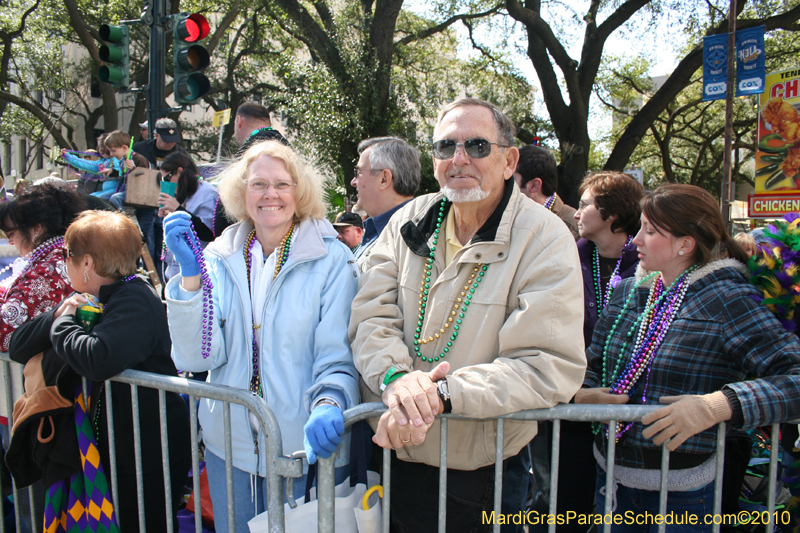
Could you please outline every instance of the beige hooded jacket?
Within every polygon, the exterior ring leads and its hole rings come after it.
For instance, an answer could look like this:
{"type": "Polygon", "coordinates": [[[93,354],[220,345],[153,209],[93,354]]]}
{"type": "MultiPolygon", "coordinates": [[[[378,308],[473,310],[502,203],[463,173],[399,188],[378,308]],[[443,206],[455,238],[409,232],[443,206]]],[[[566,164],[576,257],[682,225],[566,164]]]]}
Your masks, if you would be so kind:
{"type": "MultiPolygon", "coordinates": [[[[426,338],[442,328],[476,263],[490,265],[474,296],[446,359],[452,364],[448,379],[453,413],[476,418],[492,417],[522,410],[547,407],[569,401],[581,385],[586,367],[582,329],[583,319],[582,275],[574,239],[561,220],[520,193],[513,180],[507,180],[502,200],[491,217],[444,269],[444,229],[435,253],[422,337],[426,338]]],[[[391,365],[403,371],[430,370],[436,365],[414,356],[413,345],[419,307],[419,290],[424,263],[428,255],[442,197],[441,193],[418,197],[395,214],[379,237],[353,303],[349,332],[356,366],[362,377],[362,401],[380,401],[380,384],[391,365]]],[[[449,423],[448,468],[470,470],[495,463],[495,420],[454,420],[449,423]]],[[[440,433],[437,419],[422,445],[399,449],[399,459],[438,466],[440,433]]],[[[536,422],[506,421],[504,459],[516,454],[537,434],[536,422]]],[[[449,333],[422,347],[422,355],[432,357],[442,351],[451,337],[449,333]]],[[[452,206],[448,201],[444,217],[452,206]]]]}

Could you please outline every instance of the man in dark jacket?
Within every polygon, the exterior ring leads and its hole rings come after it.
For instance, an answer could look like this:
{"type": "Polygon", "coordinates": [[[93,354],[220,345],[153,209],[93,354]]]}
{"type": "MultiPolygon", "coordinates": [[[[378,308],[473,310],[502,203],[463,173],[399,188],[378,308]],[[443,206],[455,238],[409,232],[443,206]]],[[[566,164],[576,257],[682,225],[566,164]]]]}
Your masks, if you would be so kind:
{"type": "Polygon", "coordinates": [[[239,106],[235,120],[234,127],[234,135],[240,147],[235,154],[236,159],[240,158],[251,146],[265,140],[277,140],[288,146],[288,141],[276,130],[272,128],[270,113],[266,107],[253,101],[249,101],[239,106]]]}

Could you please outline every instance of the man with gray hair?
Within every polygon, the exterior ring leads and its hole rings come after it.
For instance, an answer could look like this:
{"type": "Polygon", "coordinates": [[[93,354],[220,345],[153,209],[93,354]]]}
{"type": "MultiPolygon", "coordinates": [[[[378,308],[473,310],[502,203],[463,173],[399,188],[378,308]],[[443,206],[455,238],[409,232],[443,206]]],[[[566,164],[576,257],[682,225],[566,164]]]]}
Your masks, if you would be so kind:
{"type": "MultiPolygon", "coordinates": [[[[447,531],[489,531],[493,525],[482,518],[493,506],[496,417],[522,410],[548,407],[570,400],[582,384],[586,363],[582,331],[583,313],[582,275],[575,242],[565,225],[528,200],[511,179],[518,162],[514,125],[496,106],[483,100],[464,98],[448,104],[440,111],[432,145],[434,172],[442,191],[414,199],[395,213],[374,245],[354,299],[348,333],[357,369],[363,378],[362,400],[381,401],[389,408],[374,426],[376,445],[393,450],[391,463],[392,527],[399,532],[432,531],[438,517],[440,430],[436,414],[451,412],[474,420],[449,420],[447,456],[447,531]]],[[[537,432],[536,422],[506,420],[502,454],[506,475],[521,468],[517,457],[537,432]]],[[[519,494],[515,507],[502,512],[522,512],[525,494],[519,494]]]]}
{"type": "Polygon", "coordinates": [[[380,137],[363,140],[358,147],[360,157],[355,169],[351,185],[356,188],[358,196],[357,205],[363,209],[369,217],[364,222],[364,232],[361,245],[355,252],[359,267],[363,270],[372,248],[393,214],[413,198],[419,188],[421,176],[421,167],[418,150],[403,140],[395,137],[380,137]]]}

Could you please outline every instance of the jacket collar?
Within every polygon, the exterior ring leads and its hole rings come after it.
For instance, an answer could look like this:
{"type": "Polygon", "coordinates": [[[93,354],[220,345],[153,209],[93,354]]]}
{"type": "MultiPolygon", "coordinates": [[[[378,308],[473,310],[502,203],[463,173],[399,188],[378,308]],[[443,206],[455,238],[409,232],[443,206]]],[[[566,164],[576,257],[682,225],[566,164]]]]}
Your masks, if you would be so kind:
{"type": "MultiPolygon", "coordinates": [[[[335,239],[338,234],[329,221],[307,218],[296,225],[291,254],[291,261],[294,262],[321,257],[328,253],[327,241],[335,239]]],[[[253,230],[253,225],[251,221],[243,221],[229,228],[216,240],[205,249],[214,253],[226,260],[237,254],[241,256],[241,252],[247,238],[253,230]]]]}
{"type": "MultiPolygon", "coordinates": [[[[722,276],[721,270],[726,269],[733,269],[746,278],[749,276],[749,270],[744,264],[734,259],[727,258],[713,261],[704,265],[689,275],[689,286],[705,278],[712,279],[718,277],[730,277],[728,276],[722,276]]],[[[635,277],[638,283],[648,275],[653,273],[642,268],[641,263],[638,264],[635,277]]],[[[642,287],[648,288],[652,286],[652,279],[641,284],[642,287]]]]}
{"type": "Polygon", "coordinates": [[[141,279],[138,275],[137,277],[127,283],[120,280],[106,285],[102,285],[99,289],[98,299],[102,304],[106,304],[115,293],[128,283],[134,283],[141,279]]]}
{"type": "MultiPolygon", "coordinates": [[[[441,192],[431,197],[421,214],[406,222],[400,229],[401,236],[411,251],[422,257],[428,257],[430,253],[428,242],[435,229],[438,218],[438,208],[443,197],[441,192]]],[[[513,213],[506,213],[513,196],[515,206],[521,193],[516,189],[514,180],[509,178],[505,182],[503,194],[500,202],[488,219],[472,238],[469,244],[475,244],[481,242],[491,242],[496,240],[507,241],[511,230],[510,217],[513,217],[513,213]]],[[[445,204],[443,219],[445,219],[453,203],[448,200],[445,204]]]]}

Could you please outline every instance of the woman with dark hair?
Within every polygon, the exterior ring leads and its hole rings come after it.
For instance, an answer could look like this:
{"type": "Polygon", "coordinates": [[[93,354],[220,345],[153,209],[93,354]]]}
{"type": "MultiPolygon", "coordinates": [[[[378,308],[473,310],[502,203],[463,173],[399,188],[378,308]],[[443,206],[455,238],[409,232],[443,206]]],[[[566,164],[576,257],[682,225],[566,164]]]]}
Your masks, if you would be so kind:
{"type": "Polygon", "coordinates": [[[7,235],[9,242],[18,249],[21,257],[9,266],[14,273],[0,284],[0,351],[8,351],[11,336],[19,326],[60,303],[72,290],[61,255],[61,249],[66,229],[79,212],[85,208],[85,201],[78,193],[50,185],[29,187],[10,201],[0,205],[0,229],[7,235]]]}
{"type": "MultiPolygon", "coordinates": [[[[692,185],[664,184],[642,201],[641,229],[632,242],[638,247],[640,264],[635,277],[621,282],[595,327],[592,345],[587,351],[588,367],[583,387],[574,398],[576,403],[625,404],[662,404],[667,405],[643,417],[641,423],[620,422],[614,426],[595,424],[595,457],[598,461],[597,508],[604,509],[606,496],[614,499],[616,513],[658,513],[662,443],[670,450],[667,511],[705,516],[711,512],[716,468],[715,459],[716,424],[726,420],[733,428],[749,429],[800,417],[800,342],[755,298],[760,292],[747,281],[746,256],[726,231],[716,200],[707,192],[692,185]],[[610,438],[617,440],[614,486],[605,488],[606,446],[610,438]],[[719,260],[719,248],[724,242],[730,258],[719,260]]],[[[711,531],[701,518],[698,525],[681,525],[682,531],[711,531]]],[[[641,526],[612,525],[613,531],[640,530],[641,526]]]]}
{"type": "MultiPolygon", "coordinates": [[[[205,248],[209,242],[213,241],[218,233],[215,232],[215,212],[219,205],[219,194],[215,188],[199,176],[197,167],[190,157],[182,153],[174,152],[165,158],[160,168],[162,176],[162,180],[177,184],[174,196],[161,192],[159,199],[159,217],[165,217],[170,213],[177,211],[184,211],[191,215],[191,219],[199,238],[201,247],[205,248]]],[[[165,242],[162,248],[162,259],[164,267],[164,283],[179,273],[179,266],[173,255],[166,247],[165,242]]]]}

